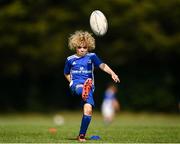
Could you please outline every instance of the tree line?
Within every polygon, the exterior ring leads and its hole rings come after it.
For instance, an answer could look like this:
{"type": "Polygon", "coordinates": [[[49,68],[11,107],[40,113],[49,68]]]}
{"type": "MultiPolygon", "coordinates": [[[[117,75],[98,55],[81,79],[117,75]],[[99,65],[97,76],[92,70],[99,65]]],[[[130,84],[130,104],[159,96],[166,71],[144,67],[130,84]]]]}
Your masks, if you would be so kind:
{"type": "MultiPolygon", "coordinates": [[[[0,82],[0,105],[1,111],[18,111],[35,110],[35,111],[69,109],[75,108],[78,102],[70,93],[68,88],[68,84],[63,75],[63,68],[66,57],[73,54],[68,48],[68,38],[74,31],[79,29],[86,30],[92,33],[89,24],[89,17],[92,11],[96,9],[100,10],[106,15],[108,22],[108,31],[106,35],[102,37],[94,36],[96,40],[96,47],[95,52],[107,63],[113,67],[121,79],[121,83],[119,86],[118,98],[124,110],[141,110],[174,112],[178,110],[178,104],[180,100],[179,85],[179,70],[178,66],[180,59],[180,19],[180,0],[160,0],[156,1],[152,0],[114,0],[98,1],[89,0],[85,1],[81,0],[74,1],[40,0],[0,0],[0,82]]],[[[97,70],[95,73],[96,83],[96,91],[95,91],[97,107],[100,107],[104,90],[106,85],[111,79],[105,74],[97,70]]]]}

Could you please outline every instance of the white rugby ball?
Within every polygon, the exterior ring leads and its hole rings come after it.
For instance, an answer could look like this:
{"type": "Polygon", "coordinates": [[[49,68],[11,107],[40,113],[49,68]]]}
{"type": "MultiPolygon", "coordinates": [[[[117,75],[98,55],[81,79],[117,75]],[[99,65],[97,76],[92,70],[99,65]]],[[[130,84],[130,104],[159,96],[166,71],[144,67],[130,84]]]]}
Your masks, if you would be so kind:
{"type": "Polygon", "coordinates": [[[99,10],[95,10],[91,13],[90,18],[90,26],[95,35],[99,36],[103,36],[105,33],[106,35],[106,33],[108,29],[108,23],[106,18],[104,14],[99,10]]]}

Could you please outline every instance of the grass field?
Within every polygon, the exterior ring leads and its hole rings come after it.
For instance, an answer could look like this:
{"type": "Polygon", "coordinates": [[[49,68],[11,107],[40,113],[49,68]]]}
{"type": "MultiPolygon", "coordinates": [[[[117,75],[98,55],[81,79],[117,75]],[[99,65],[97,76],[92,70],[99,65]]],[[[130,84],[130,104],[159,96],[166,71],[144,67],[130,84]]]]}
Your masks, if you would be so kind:
{"type": "MultiPolygon", "coordinates": [[[[114,122],[110,125],[104,125],[101,115],[97,112],[95,112],[87,134],[87,138],[93,135],[97,135],[102,138],[99,140],[87,140],[88,143],[115,143],[113,142],[125,143],[180,143],[180,116],[178,115],[155,114],[139,113],[140,114],[132,113],[119,113],[114,122]]],[[[64,118],[66,122],[62,125],[55,125],[53,121],[53,114],[18,114],[0,115],[0,143],[55,143],[76,143],[76,137],[78,133],[81,117],[81,112],[59,112],[64,118]],[[50,133],[48,128],[56,128],[58,132],[54,133],[50,133]]]]}

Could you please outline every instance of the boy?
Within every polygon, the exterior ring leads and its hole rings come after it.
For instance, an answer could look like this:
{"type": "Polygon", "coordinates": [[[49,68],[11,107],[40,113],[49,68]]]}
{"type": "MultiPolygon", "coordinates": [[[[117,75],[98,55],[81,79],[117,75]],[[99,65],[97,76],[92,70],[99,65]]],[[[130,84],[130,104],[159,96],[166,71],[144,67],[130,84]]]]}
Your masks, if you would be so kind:
{"type": "Polygon", "coordinates": [[[80,132],[79,131],[78,141],[82,142],[86,142],[85,135],[88,127],[91,120],[92,113],[92,109],[94,106],[93,91],[94,93],[94,75],[93,73],[94,67],[98,67],[102,70],[111,75],[112,79],[116,82],[120,82],[119,78],[118,77],[109,66],[101,61],[95,53],[90,53],[94,48],[95,50],[95,40],[92,36],[91,34],[86,31],[77,31],[69,37],[69,48],[74,51],[77,52],[73,55],[68,57],[65,63],[64,72],[64,74],[69,83],[70,88],[73,94],[73,95],[80,96],[82,97],[83,109],[83,115],[81,123],[80,132]]]}

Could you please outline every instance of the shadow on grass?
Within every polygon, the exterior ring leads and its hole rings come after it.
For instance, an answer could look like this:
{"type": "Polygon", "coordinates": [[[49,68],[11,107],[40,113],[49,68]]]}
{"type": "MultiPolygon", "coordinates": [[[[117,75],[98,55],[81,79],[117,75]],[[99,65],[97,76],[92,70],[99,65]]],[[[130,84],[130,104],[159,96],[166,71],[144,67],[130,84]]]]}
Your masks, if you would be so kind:
{"type": "MultiPolygon", "coordinates": [[[[68,140],[74,140],[78,141],[78,139],[76,138],[65,138],[68,140]]],[[[86,138],[86,140],[92,140],[90,138],[86,138]]]]}

